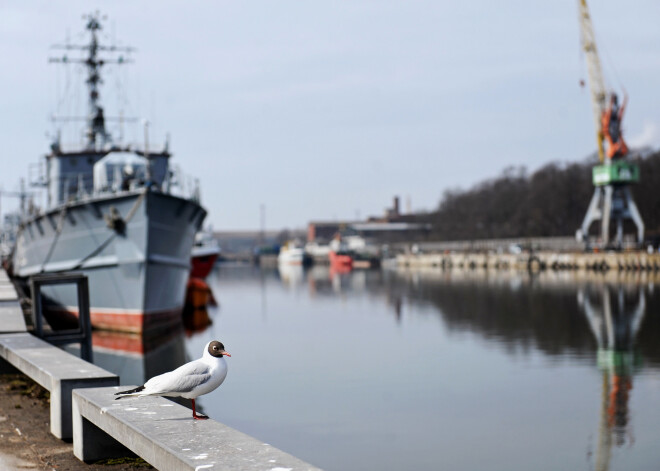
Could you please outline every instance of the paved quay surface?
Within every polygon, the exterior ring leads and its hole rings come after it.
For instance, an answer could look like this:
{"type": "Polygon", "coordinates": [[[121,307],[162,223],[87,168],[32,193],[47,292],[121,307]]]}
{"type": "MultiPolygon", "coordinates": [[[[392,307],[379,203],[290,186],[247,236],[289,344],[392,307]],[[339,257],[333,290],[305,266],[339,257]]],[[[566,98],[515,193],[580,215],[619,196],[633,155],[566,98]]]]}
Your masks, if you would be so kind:
{"type": "Polygon", "coordinates": [[[153,468],[145,463],[140,463],[133,460],[129,463],[109,464],[102,462],[87,465],[74,457],[72,444],[58,439],[50,433],[48,395],[46,391],[24,375],[0,375],[0,470],[75,471],[79,470],[92,471],[145,471],[153,468]]]}

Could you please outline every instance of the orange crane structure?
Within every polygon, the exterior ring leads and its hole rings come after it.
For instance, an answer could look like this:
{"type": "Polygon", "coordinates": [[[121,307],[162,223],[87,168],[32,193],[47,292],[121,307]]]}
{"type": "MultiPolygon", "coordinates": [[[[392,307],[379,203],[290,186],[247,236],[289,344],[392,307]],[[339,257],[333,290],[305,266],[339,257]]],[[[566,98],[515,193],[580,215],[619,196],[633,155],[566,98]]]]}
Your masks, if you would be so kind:
{"type": "Polygon", "coordinates": [[[576,233],[576,237],[590,245],[606,248],[623,248],[623,224],[626,219],[632,220],[637,229],[636,239],[638,246],[642,244],[644,236],[644,223],[630,192],[630,185],[639,181],[639,166],[627,160],[628,150],[621,131],[621,122],[627,102],[627,95],[620,106],[616,93],[607,93],[605,86],[591,19],[586,0],[578,0],[578,6],[582,47],[587,63],[589,84],[600,164],[592,169],[592,179],[595,190],[582,224],[576,233]],[[594,244],[590,243],[589,230],[592,224],[600,219],[600,236],[594,244]],[[610,220],[616,221],[616,232],[613,240],[610,235],[610,220]]]}

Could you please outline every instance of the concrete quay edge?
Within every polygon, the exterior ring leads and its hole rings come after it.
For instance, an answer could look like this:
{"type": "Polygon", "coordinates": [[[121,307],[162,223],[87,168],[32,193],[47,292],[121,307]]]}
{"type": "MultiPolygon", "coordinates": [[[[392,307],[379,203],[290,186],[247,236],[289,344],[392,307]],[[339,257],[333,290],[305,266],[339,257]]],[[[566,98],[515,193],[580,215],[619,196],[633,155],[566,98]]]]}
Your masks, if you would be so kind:
{"type": "MultiPolygon", "coordinates": [[[[275,469],[306,470],[312,471],[318,468],[257,439],[211,419],[203,421],[194,420],[187,408],[161,397],[124,398],[120,400],[115,400],[118,387],[75,389],[73,393],[74,429],[74,455],[85,461],[126,455],[117,445],[118,441],[161,471],[189,469],[220,471],[228,470],[271,471],[275,469]]],[[[131,385],[120,388],[130,389],[131,385]]]]}

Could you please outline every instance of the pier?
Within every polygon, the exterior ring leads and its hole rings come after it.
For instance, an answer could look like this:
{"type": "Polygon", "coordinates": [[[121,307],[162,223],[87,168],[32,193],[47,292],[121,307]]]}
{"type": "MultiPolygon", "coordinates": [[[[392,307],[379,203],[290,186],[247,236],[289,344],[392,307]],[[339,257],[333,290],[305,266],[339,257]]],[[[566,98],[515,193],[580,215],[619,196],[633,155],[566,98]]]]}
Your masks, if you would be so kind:
{"type": "Polygon", "coordinates": [[[528,270],[534,272],[547,270],[630,271],[655,271],[660,270],[660,253],[634,252],[572,253],[550,252],[526,252],[517,254],[507,253],[482,253],[476,252],[403,254],[396,256],[396,265],[400,267],[417,268],[434,268],[472,270],[476,269],[497,270],[528,270]]]}

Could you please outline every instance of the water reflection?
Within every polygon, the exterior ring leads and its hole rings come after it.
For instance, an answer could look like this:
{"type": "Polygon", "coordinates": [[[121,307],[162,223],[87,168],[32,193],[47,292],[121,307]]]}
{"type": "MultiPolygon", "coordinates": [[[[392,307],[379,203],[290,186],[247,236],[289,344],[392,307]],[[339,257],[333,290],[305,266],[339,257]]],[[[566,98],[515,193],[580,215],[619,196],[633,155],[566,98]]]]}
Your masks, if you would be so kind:
{"type": "Polygon", "coordinates": [[[631,434],[628,428],[630,421],[629,403],[635,367],[639,365],[639,357],[635,349],[636,338],[642,324],[646,308],[646,297],[642,287],[624,286],[614,287],[604,284],[590,291],[581,287],[578,292],[578,303],[584,311],[598,346],[598,366],[602,373],[601,411],[595,462],[596,471],[609,471],[613,445],[619,447],[624,445],[631,434]]]}
{"type": "Polygon", "coordinates": [[[120,376],[121,384],[140,385],[153,376],[172,370],[189,360],[185,352],[185,338],[183,328],[148,333],[144,335],[118,332],[94,331],[92,339],[94,354],[94,363],[120,376]]]}
{"type": "Polygon", "coordinates": [[[292,289],[296,289],[302,285],[304,280],[304,269],[302,265],[280,264],[277,268],[279,276],[282,281],[283,285],[287,287],[292,289]]]}
{"type": "Polygon", "coordinates": [[[486,339],[498,343],[511,352],[522,352],[537,349],[551,356],[567,356],[592,361],[599,353],[594,351],[594,339],[599,346],[604,339],[617,338],[617,345],[623,345],[623,338],[632,342],[638,335],[645,341],[644,332],[649,341],[644,342],[644,355],[651,364],[660,365],[660,343],[651,340],[660,327],[657,316],[644,317],[645,311],[656,312],[660,299],[653,295],[656,281],[641,273],[636,276],[611,274],[585,276],[574,272],[545,273],[538,277],[516,272],[449,272],[434,270],[430,271],[399,271],[386,273],[383,280],[385,294],[391,301],[392,308],[397,312],[399,304],[432,305],[450,331],[478,333],[486,339]],[[611,322],[594,320],[594,307],[600,302],[612,312],[610,299],[602,294],[603,290],[616,290],[616,307],[611,322]],[[594,327],[593,322],[601,322],[598,336],[592,333],[594,327]],[[607,335],[600,333],[603,328],[608,328],[607,335]],[[590,309],[591,316],[582,312],[590,309]],[[646,292],[650,298],[648,309],[646,292]],[[646,327],[641,331],[643,320],[646,327]]]}
{"type": "Polygon", "coordinates": [[[204,280],[197,278],[191,278],[188,283],[185,300],[185,304],[182,315],[183,324],[187,336],[191,336],[195,333],[202,332],[211,325],[212,321],[208,313],[208,306],[217,306],[217,302],[212,290],[204,280]]]}
{"type": "Polygon", "coordinates": [[[422,270],[356,270],[339,273],[326,266],[315,266],[307,270],[300,267],[280,267],[277,272],[284,287],[298,292],[306,288],[310,299],[362,297],[384,299],[399,323],[409,307],[433,307],[431,315],[437,315],[451,332],[468,332],[477,333],[511,351],[528,351],[533,348],[552,356],[562,355],[591,361],[604,355],[601,350],[613,351],[615,340],[619,352],[626,341],[633,345],[639,332],[644,320],[648,324],[644,352],[647,362],[660,367],[660,343],[651,340],[660,325],[657,315],[645,319],[647,292],[650,299],[649,311],[659,306],[660,300],[655,294],[656,284],[660,283],[660,276],[643,272],[629,273],[610,272],[606,273],[546,272],[534,276],[516,271],[506,272],[422,270]],[[598,348],[594,352],[594,339],[598,348]]]}

